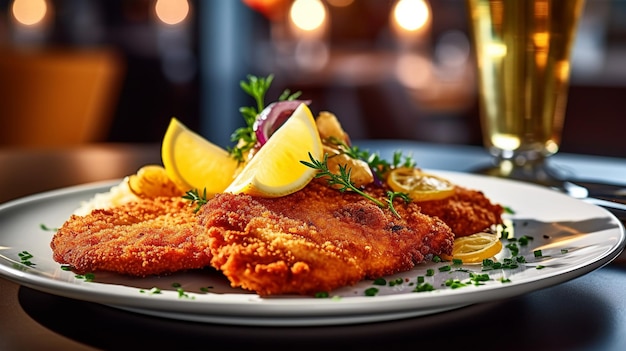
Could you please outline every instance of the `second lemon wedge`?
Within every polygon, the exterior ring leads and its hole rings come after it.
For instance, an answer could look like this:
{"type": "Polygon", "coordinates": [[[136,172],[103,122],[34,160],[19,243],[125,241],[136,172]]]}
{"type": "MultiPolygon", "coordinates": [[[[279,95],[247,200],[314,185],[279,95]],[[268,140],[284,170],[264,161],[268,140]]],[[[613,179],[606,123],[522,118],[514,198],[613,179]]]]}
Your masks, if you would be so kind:
{"type": "Polygon", "coordinates": [[[301,104],[293,113],[289,119],[280,127],[245,166],[230,185],[223,192],[240,193],[264,197],[275,197],[284,196],[299,190],[306,186],[314,177],[317,171],[304,165],[300,161],[309,159],[309,152],[315,159],[321,159],[323,151],[322,144],[313,115],[306,104],[301,104]]]}

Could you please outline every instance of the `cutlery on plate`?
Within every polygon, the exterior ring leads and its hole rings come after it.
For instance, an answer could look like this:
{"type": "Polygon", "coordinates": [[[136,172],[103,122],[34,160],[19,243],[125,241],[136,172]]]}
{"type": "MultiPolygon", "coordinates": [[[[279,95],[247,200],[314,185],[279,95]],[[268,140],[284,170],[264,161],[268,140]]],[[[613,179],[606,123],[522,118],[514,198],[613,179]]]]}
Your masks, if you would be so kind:
{"type": "Polygon", "coordinates": [[[600,206],[608,210],[617,216],[622,221],[626,221],[626,186],[614,184],[585,181],[577,181],[573,180],[564,182],[561,186],[556,189],[581,200],[592,204],[600,206]]]}

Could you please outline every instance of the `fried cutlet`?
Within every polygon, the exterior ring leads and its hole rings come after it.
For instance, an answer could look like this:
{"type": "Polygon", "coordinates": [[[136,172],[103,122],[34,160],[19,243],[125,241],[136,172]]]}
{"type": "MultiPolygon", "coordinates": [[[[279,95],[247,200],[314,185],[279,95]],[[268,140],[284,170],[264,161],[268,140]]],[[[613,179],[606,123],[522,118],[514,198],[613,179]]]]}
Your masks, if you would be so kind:
{"type": "MultiPolygon", "coordinates": [[[[400,217],[357,194],[337,191],[317,181],[313,181],[303,189],[291,195],[273,199],[257,198],[246,195],[220,194],[206,204],[199,214],[200,220],[211,239],[212,266],[222,271],[233,286],[255,291],[261,295],[288,294],[312,294],[354,284],[365,278],[374,278],[409,270],[432,254],[450,253],[453,245],[454,235],[449,227],[441,219],[423,214],[418,205],[397,200],[395,206],[400,217]]],[[[369,189],[368,193],[384,202],[386,197],[383,189],[369,189]]]]}
{"type": "MultiPolygon", "coordinates": [[[[210,200],[199,213],[194,213],[195,205],[179,197],[144,199],[108,209],[95,210],[84,216],[72,215],[55,234],[51,243],[55,261],[73,266],[77,272],[109,271],[136,276],[165,274],[178,271],[212,266],[222,271],[234,287],[241,287],[263,295],[284,294],[311,294],[353,284],[365,278],[374,278],[408,270],[433,255],[451,252],[454,237],[475,233],[501,221],[502,207],[492,204],[481,192],[458,188],[455,195],[445,200],[406,204],[400,199],[393,203],[400,217],[357,194],[338,191],[314,180],[302,190],[284,197],[270,199],[256,198],[246,195],[221,194],[210,200]]],[[[370,187],[365,192],[384,202],[386,189],[370,187]]]]}
{"type": "Polygon", "coordinates": [[[208,236],[205,230],[197,224],[194,208],[189,202],[179,197],[163,197],[154,199],[144,199],[108,209],[97,209],[84,216],[73,215],[58,229],[51,242],[54,260],[60,263],[70,265],[78,272],[109,271],[136,276],[144,276],[204,267],[210,265],[210,256],[207,255],[209,243],[208,236]]]}
{"type": "Polygon", "coordinates": [[[482,231],[489,230],[492,225],[502,223],[503,206],[492,203],[483,192],[456,186],[454,195],[445,199],[420,202],[421,211],[426,214],[438,217],[450,226],[456,237],[466,236],[482,231]]]}

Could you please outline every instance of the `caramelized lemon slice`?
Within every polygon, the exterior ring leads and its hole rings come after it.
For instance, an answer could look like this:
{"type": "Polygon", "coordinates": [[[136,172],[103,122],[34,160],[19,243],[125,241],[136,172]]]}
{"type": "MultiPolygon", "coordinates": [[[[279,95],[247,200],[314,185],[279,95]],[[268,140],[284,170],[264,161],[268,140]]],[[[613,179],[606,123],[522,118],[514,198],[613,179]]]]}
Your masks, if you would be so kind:
{"type": "Polygon", "coordinates": [[[139,197],[148,198],[153,198],[161,196],[173,197],[183,195],[183,193],[173,181],[169,177],[164,167],[157,165],[145,165],[139,169],[136,173],[128,177],[128,185],[131,192],[139,197]]]}
{"type": "Polygon", "coordinates": [[[277,197],[287,195],[303,188],[312,180],[317,171],[300,163],[301,160],[309,160],[309,153],[316,159],[322,159],[322,144],[313,115],[306,104],[301,104],[278,130],[267,141],[245,166],[224,192],[241,193],[264,197],[277,197]]]}
{"type": "Polygon", "coordinates": [[[197,188],[201,193],[205,188],[208,196],[222,192],[232,182],[238,163],[227,151],[212,143],[190,130],[177,119],[172,118],[164,137],[162,144],[162,160],[167,174],[177,185],[181,190],[186,191],[197,188]]]}
{"type": "Polygon", "coordinates": [[[431,174],[423,172],[416,168],[411,168],[403,167],[401,168],[393,169],[389,174],[387,178],[387,182],[391,189],[398,192],[408,193],[411,199],[418,202],[423,201],[438,200],[446,198],[454,194],[455,190],[454,185],[447,179],[431,174]]]}
{"type": "Polygon", "coordinates": [[[481,232],[472,235],[456,238],[454,242],[453,250],[451,255],[440,255],[443,259],[451,261],[451,260],[456,259],[462,260],[463,263],[480,263],[485,259],[492,258],[502,250],[502,244],[497,234],[493,234],[481,232]]]}

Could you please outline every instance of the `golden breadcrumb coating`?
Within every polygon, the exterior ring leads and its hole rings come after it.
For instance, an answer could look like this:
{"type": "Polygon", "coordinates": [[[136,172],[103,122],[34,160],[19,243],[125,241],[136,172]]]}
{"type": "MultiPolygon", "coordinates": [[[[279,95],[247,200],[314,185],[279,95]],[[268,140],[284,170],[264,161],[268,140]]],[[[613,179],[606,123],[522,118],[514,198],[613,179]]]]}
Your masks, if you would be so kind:
{"type": "Polygon", "coordinates": [[[172,198],[161,197],[154,199],[145,199],[104,210],[94,210],[86,216],[72,215],[55,234],[52,240],[53,258],[59,263],[71,265],[79,272],[111,271],[136,276],[168,273],[177,271],[204,267],[209,265],[210,261],[208,254],[209,238],[204,229],[197,224],[196,217],[190,202],[179,197],[172,198]]]}
{"type": "MultiPolygon", "coordinates": [[[[223,272],[233,286],[255,291],[262,295],[285,294],[312,294],[354,284],[365,278],[374,278],[409,270],[424,260],[428,254],[451,253],[454,237],[449,227],[439,219],[421,213],[418,205],[398,200],[395,205],[400,217],[355,193],[347,192],[343,193],[314,181],[302,190],[284,197],[268,199],[243,195],[221,194],[205,205],[200,214],[201,220],[211,238],[212,265],[223,272]]],[[[371,191],[373,195],[385,202],[382,191],[371,191]]]]}
{"type": "Polygon", "coordinates": [[[454,195],[445,199],[421,202],[419,204],[423,213],[438,217],[450,226],[456,237],[466,236],[482,231],[489,230],[492,225],[502,223],[503,206],[497,204],[493,204],[482,192],[468,189],[457,186],[454,195]]]}

